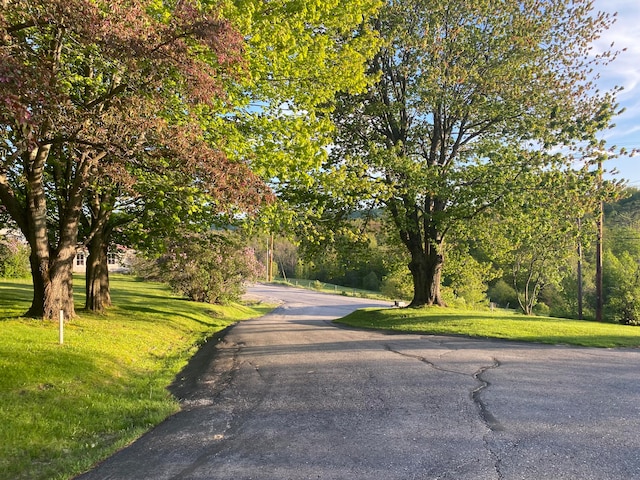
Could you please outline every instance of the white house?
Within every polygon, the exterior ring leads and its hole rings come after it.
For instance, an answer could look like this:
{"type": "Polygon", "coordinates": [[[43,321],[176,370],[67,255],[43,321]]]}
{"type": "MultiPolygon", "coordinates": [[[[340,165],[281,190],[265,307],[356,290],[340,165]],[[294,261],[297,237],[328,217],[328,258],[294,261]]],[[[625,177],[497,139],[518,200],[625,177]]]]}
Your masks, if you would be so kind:
{"type": "MultiPolygon", "coordinates": [[[[125,273],[129,272],[135,252],[134,250],[118,245],[107,253],[107,263],[109,272],[121,273],[125,273]]],[[[88,256],[88,250],[84,247],[80,246],[77,250],[73,265],[73,273],[82,273],[86,272],[86,267],[88,256]]]]}
{"type": "MultiPolygon", "coordinates": [[[[107,257],[108,269],[110,272],[125,273],[129,271],[135,254],[135,250],[122,246],[118,245],[108,252],[107,257]]],[[[78,246],[73,264],[73,273],[86,273],[86,264],[88,256],[88,250],[82,246],[78,246]]],[[[19,230],[7,228],[2,228],[0,231],[0,240],[5,239],[11,239],[16,240],[24,245],[28,245],[23,235],[19,230]]]]}

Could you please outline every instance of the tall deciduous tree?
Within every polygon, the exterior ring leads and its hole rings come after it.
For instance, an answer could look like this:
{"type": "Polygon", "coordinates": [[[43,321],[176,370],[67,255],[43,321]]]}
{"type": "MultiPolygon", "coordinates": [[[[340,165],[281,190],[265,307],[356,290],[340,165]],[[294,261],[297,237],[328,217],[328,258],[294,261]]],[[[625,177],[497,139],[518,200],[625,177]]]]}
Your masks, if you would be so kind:
{"type": "MultiPolygon", "coordinates": [[[[224,14],[242,34],[246,68],[244,75],[224,78],[226,94],[224,101],[214,101],[196,111],[204,129],[207,142],[225,151],[228,157],[247,164],[275,188],[304,178],[309,167],[317,165],[322,157],[322,147],[328,140],[329,120],[315,115],[318,105],[327,104],[337,91],[359,91],[366,85],[365,60],[375,50],[376,34],[363,26],[363,20],[374,11],[378,4],[377,0],[352,0],[345,2],[294,2],[282,0],[267,3],[257,0],[235,0],[227,2],[224,14]]],[[[195,229],[209,227],[223,208],[220,201],[226,192],[209,188],[193,191],[188,177],[163,178],[156,170],[137,168],[135,189],[123,189],[119,177],[115,183],[120,185],[116,190],[99,187],[86,211],[87,224],[102,225],[106,232],[99,234],[90,229],[86,239],[90,252],[87,275],[87,308],[98,309],[108,302],[108,274],[104,249],[97,245],[118,224],[121,230],[130,220],[135,231],[153,232],[152,238],[162,239],[180,224],[195,229]],[[110,203],[120,209],[113,217],[107,201],[95,202],[107,195],[113,196],[117,189],[121,193],[110,203]],[[159,200],[160,192],[183,192],[177,199],[175,195],[159,200]],[[109,220],[100,222],[98,215],[109,220]]],[[[283,217],[280,205],[271,210],[268,218],[283,217]]],[[[239,186],[230,190],[234,194],[243,189],[239,186]]],[[[138,237],[144,243],[150,246],[148,240],[138,237]]]]}
{"type": "MultiPolygon", "coordinates": [[[[179,231],[190,230],[194,233],[210,229],[213,224],[228,225],[235,213],[251,214],[269,197],[251,190],[252,181],[247,182],[243,164],[219,164],[215,183],[203,181],[208,175],[199,174],[195,180],[194,175],[164,157],[159,164],[148,160],[144,164],[130,165],[127,174],[117,178],[102,178],[103,184],[93,182],[87,191],[86,203],[81,220],[82,227],[80,239],[89,252],[86,268],[86,308],[93,311],[101,311],[111,304],[107,252],[119,243],[146,253],[161,251],[164,247],[163,239],[177,236],[179,231]]],[[[206,152],[217,155],[208,145],[200,145],[193,155],[201,155],[206,152]]]]}
{"type": "Polygon", "coordinates": [[[513,199],[511,188],[524,173],[563,161],[561,157],[543,154],[551,148],[574,147],[594,141],[594,132],[607,127],[615,102],[615,91],[598,94],[592,82],[591,69],[595,64],[608,62],[614,54],[591,56],[590,45],[613,21],[609,15],[592,13],[592,2],[585,0],[565,0],[461,1],[404,0],[387,2],[374,23],[385,43],[370,65],[371,73],[379,75],[379,81],[364,94],[343,96],[334,116],[340,130],[331,153],[334,168],[357,170],[359,179],[369,179],[370,197],[385,204],[399,237],[412,258],[409,264],[414,286],[413,306],[444,304],[439,290],[447,236],[460,224],[492,206],[513,199]]]}
{"type": "Polygon", "coordinates": [[[499,265],[514,288],[519,306],[526,315],[532,314],[540,293],[544,287],[558,285],[576,259],[578,242],[586,244],[589,237],[584,231],[595,232],[595,226],[588,218],[593,219],[593,213],[604,196],[611,197],[615,192],[615,183],[606,190],[599,188],[597,176],[585,169],[578,171],[557,171],[549,170],[525,176],[517,187],[522,190],[518,201],[506,206],[486,219],[477,230],[484,230],[486,237],[487,256],[499,265]]]}
{"type": "Polygon", "coordinates": [[[215,114],[208,118],[208,130],[214,138],[217,132],[224,132],[226,138],[223,147],[228,156],[248,161],[255,172],[268,182],[281,200],[264,211],[261,217],[266,230],[277,231],[286,229],[296,222],[297,209],[280,194],[291,186],[311,184],[309,172],[319,167],[325,159],[333,127],[329,112],[337,92],[358,93],[371,84],[372,77],[367,74],[367,61],[373,56],[380,44],[377,34],[368,19],[377,12],[381,4],[381,0],[277,0],[266,2],[262,0],[230,0],[226,14],[244,35],[250,76],[237,84],[230,96],[236,101],[235,107],[225,115],[215,114]]]}
{"type": "MultiPolygon", "coordinates": [[[[213,184],[228,184],[218,168],[226,163],[225,157],[200,142],[202,135],[188,116],[196,104],[222,101],[224,78],[238,74],[242,69],[242,37],[221,17],[215,3],[183,1],[170,8],[159,2],[143,0],[102,2],[89,0],[40,1],[8,0],[0,12],[0,198],[30,244],[34,295],[29,316],[54,317],[60,309],[73,317],[72,263],[76,248],[80,215],[86,191],[94,175],[118,178],[127,175],[125,165],[131,161],[145,161],[168,156],[174,160],[170,166],[188,170],[213,184]],[[170,128],[167,121],[172,114],[182,117],[178,127],[170,128]]],[[[231,182],[228,189],[246,197],[259,184],[246,169],[239,165],[229,170],[239,174],[237,182],[231,182]]]]}

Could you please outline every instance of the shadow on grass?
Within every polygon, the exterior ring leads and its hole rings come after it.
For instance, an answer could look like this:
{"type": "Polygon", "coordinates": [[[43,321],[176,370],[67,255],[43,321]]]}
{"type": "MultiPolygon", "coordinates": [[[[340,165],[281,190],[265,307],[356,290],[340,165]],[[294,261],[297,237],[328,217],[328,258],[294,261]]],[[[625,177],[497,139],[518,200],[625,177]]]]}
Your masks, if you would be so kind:
{"type": "MultiPolygon", "coordinates": [[[[118,310],[123,313],[126,312],[130,312],[133,314],[144,314],[142,315],[136,315],[135,320],[138,322],[158,322],[161,315],[163,321],[165,321],[172,316],[183,318],[208,327],[212,326],[216,326],[214,323],[205,321],[200,318],[198,318],[196,314],[191,315],[183,311],[177,312],[174,310],[166,310],[158,308],[154,308],[147,306],[128,304],[130,305],[119,305],[118,310]]],[[[214,315],[210,315],[212,319],[214,319],[214,315]]]]}
{"type": "MultiPolygon", "coordinates": [[[[22,317],[31,304],[33,293],[33,287],[30,279],[0,279],[0,320],[22,317]]],[[[167,291],[163,291],[163,284],[151,284],[151,289],[158,290],[149,292],[148,285],[146,291],[142,291],[138,288],[132,291],[131,283],[140,284],[144,282],[122,276],[115,276],[115,280],[111,282],[111,292],[115,299],[114,304],[121,304],[125,307],[129,306],[133,309],[146,302],[155,304],[159,301],[173,301],[178,300],[167,291]]],[[[85,278],[80,275],[74,275],[73,291],[77,310],[83,310],[85,299],[85,278]]]]}
{"type": "Polygon", "coordinates": [[[19,280],[15,281],[11,279],[2,279],[0,282],[0,290],[3,294],[2,297],[6,297],[10,296],[11,300],[19,300],[30,301],[33,290],[31,282],[25,281],[21,281],[19,280]]]}
{"type": "Polygon", "coordinates": [[[23,317],[28,310],[32,300],[33,290],[29,280],[2,279],[0,282],[0,321],[12,320],[23,317]]]}
{"type": "MultiPolygon", "coordinates": [[[[221,316],[213,310],[205,312],[199,309],[190,307],[187,300],[173,296],[166,285],[153,282],[145,282],[135,277],[120,275],[113,275],[110,284],[113,307],[104,312],[118,312],[135,317],[136,321],[150,322],[178,317],[209,327],[222,326],[203,318],[203,313],[213,320],[217,319],[221,316]],[[175,308],[175,302],[181,302],[185,304],[179,310],[175,308]]],[[[13,320],[24,317],[32,301],[33,289],[30,279],[0,279],[0,321],[13,320]]],[[[81,315],[100,315],[85,309],[85,280],[83,275],[74,275],[74,295],[77,313],[81,315]]]]}

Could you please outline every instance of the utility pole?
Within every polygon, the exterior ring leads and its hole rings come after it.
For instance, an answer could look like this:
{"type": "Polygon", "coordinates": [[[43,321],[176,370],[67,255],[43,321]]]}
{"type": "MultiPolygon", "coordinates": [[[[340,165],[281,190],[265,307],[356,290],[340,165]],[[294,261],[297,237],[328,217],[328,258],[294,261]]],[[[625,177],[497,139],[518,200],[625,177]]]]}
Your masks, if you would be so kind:
{"type": "Polygon", "coordinates": [[[596,254],[596,295],[597,299],[596,308],[596,321],[603,321],[603,236],[603,215],[602,184],[602,159],[600,155],[598,158],[598,193],[600,197],[598,205],[599,205],[597,215],[597,231],[596,254]]]}
{"type": "Polygon", "coordinates": [[[273,279],[273,270],[274,248],[274,235],[271,233],[269,238],[268,247],[267,271],[268,282],[271,282],[273,279]]]}
{"type": "Polygon", "coordinates": [[[578,319],[581,320],[583,319],[583,292],[582,269],[582,262],[583,254],[582,250],[581,233],[581,221],[578,217],[578,235],[579,233],[577,250],[578,256],[577,272],[578,296],[578,319]]]}

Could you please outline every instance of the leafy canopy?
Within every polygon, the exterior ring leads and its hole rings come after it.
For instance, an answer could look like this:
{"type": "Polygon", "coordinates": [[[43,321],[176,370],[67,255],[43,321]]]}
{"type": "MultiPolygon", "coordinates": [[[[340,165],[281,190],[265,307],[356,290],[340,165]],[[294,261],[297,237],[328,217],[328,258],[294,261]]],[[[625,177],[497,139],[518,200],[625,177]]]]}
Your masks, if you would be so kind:
{"type": "MultiPolygon", "coordinates": [[[[368,67],[379,79],[363,94],[341,96],[333,115],[338,128],[330,160],[321,171],[321,175],[332,169],[340,176],[346,168],[357,180],[354,187],[366,201],[384,203],[399,238],[411,255],[410,267],[415,283],[414,304],[442,303],[438,289],[446,250],[445,239],[471,219],[486,211],[519,201],[517,184],[532,173],[569,165],[600,146],[594,134],[609,125],[615,110],[615,91],[599,92],[595,87],[592,67],[605,64],[616,55],[610,51],[594,57],[589,49],[593,41],[613,22],[613,16],[593,13],[591,1],[560,0],[547,3],[533,0],[490,2],[482,0],[439,2],[428,0],[387,1],[372,23],[384,42],[368,67]]],[[[341,195],[320,181],[312,188],[321,192],[317,197],[341,195]]]]}

